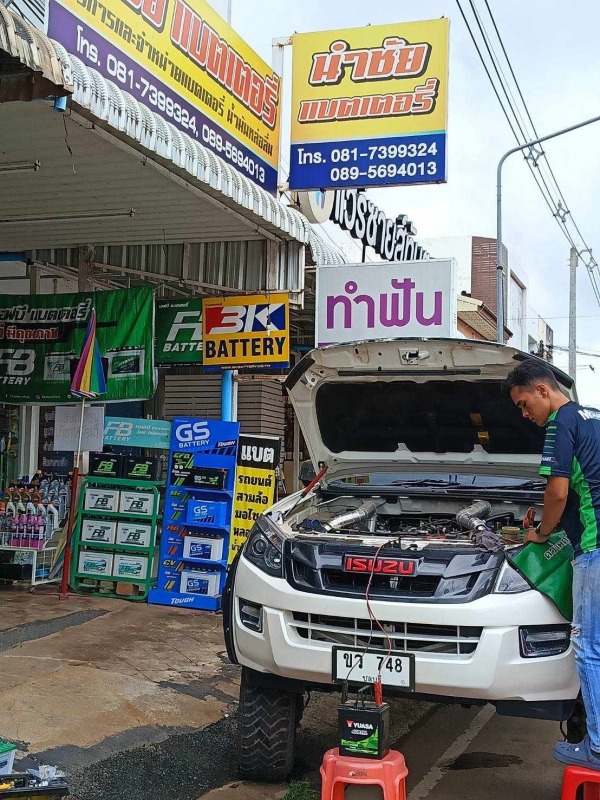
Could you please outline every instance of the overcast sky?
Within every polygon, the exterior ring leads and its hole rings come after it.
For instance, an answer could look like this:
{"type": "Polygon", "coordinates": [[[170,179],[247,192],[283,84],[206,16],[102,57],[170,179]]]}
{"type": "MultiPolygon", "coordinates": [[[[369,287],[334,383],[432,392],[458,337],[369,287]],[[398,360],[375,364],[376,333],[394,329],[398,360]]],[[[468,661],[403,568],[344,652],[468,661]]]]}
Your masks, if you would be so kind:
{"type": "MultiPolygon", "coordinates": [[[[449,16],[451,45],[448,136],[449,140],[448,184],[428,187],[406,187],[372,191],[368,195],[391,215],[408,213],[422,237],[457,235],[495,236],[495,178],[498,159],[516,144],[482,67],[454,0],[379,0],[374,4],[359,0],[233,0],[233,27],[270,63],[272,38],[299,32],[449,16]]],[[[586,0],[488,0],[540,136],[600,114],[598,82],[600,75],[600,4],[586,0]]],[[[513,155],[504,170],[504,243],[509,249],[510,264],[527,271],[530,302],[555,330],[555,344],[568,345],[568,246],[520,155],[513,155]]],[[[549,142],[545,147],[568,206],[599,262],[600,246],[598,187],[600,180],[600,123],[549,142]]],[[[589,280],[583,267],[580,271],[578,306],[578,348],[600,351],[600,308],[592,293],[589,280]]],[[[578,357],[577,379],[581,401],[600,406],[600,358],[578,357]]],[[[210,0],[224,14],[227,0],[210,0]]],[[[566,367],[566,355],[557,354],[556,363],[566,367]]],[[[484,0],[475,0],[482,13],[485,9],[484,0]]],[[[289,127],[289,114],[282,121],[289,127]]]]}

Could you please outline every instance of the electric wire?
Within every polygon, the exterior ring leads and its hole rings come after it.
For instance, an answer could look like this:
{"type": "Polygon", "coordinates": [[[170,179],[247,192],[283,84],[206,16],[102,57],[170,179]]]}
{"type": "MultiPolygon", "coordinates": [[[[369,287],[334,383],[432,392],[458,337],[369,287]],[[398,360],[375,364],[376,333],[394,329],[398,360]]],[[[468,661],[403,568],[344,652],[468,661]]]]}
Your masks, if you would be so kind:
{"type": "MultiPolygon", "coordinates": [[[[539,138],[502,39],[488,2],[484,0],[509,69],[525,111],[535,135],[531,137],[527,132],[527,125],[518,107],[513,93],[486,30],[482,19],[473,1],[468,0],[484,44],[513,119],[512,120],[499,92],[471,25],[459,0],[455,0],[482,65],[510,128],[518,144],[524,144],[534,138],[539,138]],[[518,127],[522,140],[514,127],[518,127]]],[[[598,266],[570,210],[543,149],[533,157],[533,147],[528,154],[524,156],[530,170],[547,205],[566,239],[577,252],[578,256],[587,268],[588,274],[596,299],[600,305],[600,289],[594,269],[598,266]],[[548,167],[551,182],[555,185],[559,198],[557,203],[538,163],[543,156],[543,165],[548,167]],[[578,246],[568,228],[566,220],[568,216],[583,246],[578,246]],[[589,258],[587,264],[584,256],[587,252],[589,258]]]]}
{"type": "MultiPolygon", "coordinates": [[[[547,155],[542,149],[539,158],[544,159],[542,163],[546,166],[559,198],[556,213],[553,214],[562,228],[563,232],[578,252],[578,257],[585,263],[581,255],[587,252],[590,257],[590,264],[585,264],[589,272],[589,276],[597,299],[600,304],[600,292],[595,276],[592,271],[597,264],[593,258],[591,249],[587,243],[573,215],[569,209],[569,205],[560,187],[547,155]],[[567,214],[577,234],[584,247],[579,249],[568,232],[566,221],[567,214]]],[[[499,30],[488,0],[484,0],[486,8],[522,104],[523,108],[531,126],[534,136],[532,137],[527,136],[525,140],[538,139],[539,135],[530,113],[499,30]]],[[[515,109],[517,105],[514,95],[510,92],[513,103],[511,109],[516,114],[515,109]]],[[[480,22],[480,17],[471,0],[469,1],[476,17],[480,22]]],[[[520,120],[524,123],[523,118],[519,111],[520,120]]],[[[506,78],[502,72],[506,84],[508,85],[506,78]]],[[[488,40],[487,34],[484,34],[488,40]]]]}

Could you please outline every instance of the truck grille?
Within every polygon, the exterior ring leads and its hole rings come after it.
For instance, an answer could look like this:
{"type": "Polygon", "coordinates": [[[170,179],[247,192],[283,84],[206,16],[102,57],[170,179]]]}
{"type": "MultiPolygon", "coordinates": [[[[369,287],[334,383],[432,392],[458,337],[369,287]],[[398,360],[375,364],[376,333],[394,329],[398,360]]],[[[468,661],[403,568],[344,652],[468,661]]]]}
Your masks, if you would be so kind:
{"type": "MultiPolygon", "coordinates": [[[[481,552],[471,547],[436,547],[432,545],[418,552],[404,550],[397,546],[386,547],[385,557],[417,561],[416,570],[411,576],[380,574],[373,574],[369,593],[371,599],[419,603],[468,603],[491,592],[498,572],[504,560],[504,553],[481,552]]],[[[350,572],[344,569],[344,559],[347,554],[373,558],[376,551],[375,547],[342,541],[335,542],[316,539],[308,540],[299,538],[287,541],[284,552],[285,575],[289,584],[298,591],[341,597],[364,598],[371,574],[350,572]]]]}
{"type": "MultiPolygon", "coordinates": [[[[390,638],[394,649],[416,654],[420,657],[435,656],[443,656],[455,660],[467,660],[473,655],[478,645],[483,628],[478,627],[427,625],[382,621],[381,624],[390,638]]],[[[295,629],[301,638],[311,641],[358,647],[366,646],[369,642],[373,648],[388,649],[387,638],[375,623],[371,632],[372,625],[369,619],[335,617],[323,615],[294,612],[291,627],[295,629]]]]}

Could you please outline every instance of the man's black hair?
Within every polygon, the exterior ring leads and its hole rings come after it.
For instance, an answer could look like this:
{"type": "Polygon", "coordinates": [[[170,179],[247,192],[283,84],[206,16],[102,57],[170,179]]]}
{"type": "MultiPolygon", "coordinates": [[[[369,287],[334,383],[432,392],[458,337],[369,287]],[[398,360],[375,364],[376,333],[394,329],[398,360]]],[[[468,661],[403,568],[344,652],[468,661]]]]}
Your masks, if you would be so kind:
{"type": "Polygon", "coordinates": [[[512,370],[507,377],[503,384],[504,391],[508,392],[515,387],[527,387],[537,382],[542,382],[548,384],[553,390],[559,390],[560,388],[554,374],[550,368],[536,359],[527,359],[512,370]]]}

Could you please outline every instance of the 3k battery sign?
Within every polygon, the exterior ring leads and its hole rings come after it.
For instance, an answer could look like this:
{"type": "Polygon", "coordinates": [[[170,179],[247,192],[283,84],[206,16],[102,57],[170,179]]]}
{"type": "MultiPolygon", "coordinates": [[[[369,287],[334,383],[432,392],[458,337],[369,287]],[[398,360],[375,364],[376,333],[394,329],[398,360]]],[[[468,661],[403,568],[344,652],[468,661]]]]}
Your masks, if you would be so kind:
{"type": "Polygon", "coordinates": [[[235,296],[224,298],[208,298],[203,300],[202,326],[203,330],[203,362],[205,368],[233,368],[237,369],[260,368],[287,368],[289,364],[289,298],[287,294],[278,294],[235,296]]]}
{"type": "Polygon", "coordinates": [[[155,352],[157,364],[199,364],[202,360],[202,301],[199,297],[180,301],[157,301],[156,306],[156,345],[155,352]]]}

